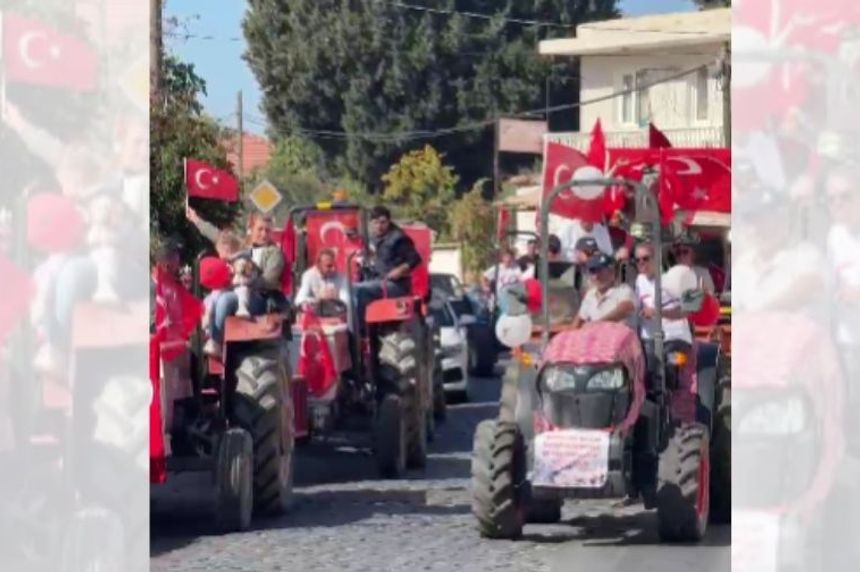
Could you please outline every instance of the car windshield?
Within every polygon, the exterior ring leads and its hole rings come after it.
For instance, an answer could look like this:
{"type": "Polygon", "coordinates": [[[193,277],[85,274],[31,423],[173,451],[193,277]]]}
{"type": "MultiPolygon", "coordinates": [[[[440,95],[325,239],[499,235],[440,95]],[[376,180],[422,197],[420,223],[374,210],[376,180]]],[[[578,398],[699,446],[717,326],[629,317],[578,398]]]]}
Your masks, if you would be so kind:
{"type": "Polygon", "coordinates": [[[454,327],[454,320],[447,306],[448,305],[433,305],[430,309],[433,318],[437,326],[442,327],[454,327]]]}

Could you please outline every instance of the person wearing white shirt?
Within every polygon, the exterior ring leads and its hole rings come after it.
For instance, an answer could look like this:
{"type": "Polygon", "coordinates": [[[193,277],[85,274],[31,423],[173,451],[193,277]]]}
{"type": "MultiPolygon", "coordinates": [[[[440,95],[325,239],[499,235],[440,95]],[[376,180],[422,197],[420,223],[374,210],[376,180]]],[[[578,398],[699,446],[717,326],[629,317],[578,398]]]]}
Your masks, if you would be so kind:
{"type": "MultiPolygon", "coordinates": [[[[634,253],[638,273],[635,284],[639,310],[640,323],[639,332],[643,342],[649,342],[653,340],[658,326],[656,319],[655,294],[655,284],[656,270],[653,245],[649,243],[643,243],[636,246],[634,253]]],[[[690,325],[687,319],[687,315],[681,310],[681,301],[676,297],[671,295],[666,289],[662,287],[662,327],[665,342],[678,341],[692,345],[693,340],[690,325]]]]}
{"type": "Polygon", "coordinates": [[[502,251],[497,273],[497,265],[492,266],[485,270],[482,276],[482,283],[485,291],[489,292],[491,289],[491,283],[495,280],[495,292],[498,296],[502,289],[515,285],[522,281],[527,275],[520,266],[515,258],[514,252],[511,248],[506,248],[502,251]]]}
{"type": "Polygon", "coordinates": [[[612,243],[608,229],[604,224],[587,222],[577,219],[567,221],[565,225],[561,228],[558,234],[562,245],[562,253],[565,259],[572,262],[576,261],[576,245],[583,237],[593,237],[600,251],[609,255],[613,255],[612,243]]]}
{"type": "Polygon", "coordinates": [[[315,265],[303,273],[300,286],[295,299],[295,305],[301,307],[314,304],[316,301],[337,299],[348,305],[349,297],[345,277],[336,270],[336,256],[333,250],[325,248],[318,253],[315,265]]]}

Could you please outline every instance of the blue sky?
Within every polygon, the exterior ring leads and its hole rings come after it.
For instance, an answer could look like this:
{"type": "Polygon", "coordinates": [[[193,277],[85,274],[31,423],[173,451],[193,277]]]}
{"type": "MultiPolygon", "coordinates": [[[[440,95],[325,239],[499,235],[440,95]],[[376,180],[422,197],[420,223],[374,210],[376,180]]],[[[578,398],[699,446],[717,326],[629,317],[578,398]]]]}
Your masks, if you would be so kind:
{"type": "MultiPolygon", "coordinates": [[[[251,71],[241,58],[245,41],[232,41],[242,37],[240,23],[246,6],[243,0],[165,0],[166,14],[177,18],[185,24],[185,30],[179,29],[177,33],[198,36],[185,39],[167,39],[167,46],[184,60],[194,64],[198,73],[206,80],[208,93],[204,103],[208,112],[217,118],[225,119],[230,125],[235,125],[236,95],[239,90],[243,91],[245,113],[249,120],[244,124],[247,130],[261,134],[265,128],[252,122],[255,118],[263,118],[260,110],[261,94],[251,71]],[[203,39],[199,36],[211,36],[215,39],[203,39]]],[[[622,9],[626,14],[635,15],[692,10],[693,6],[691,0],[621,0],[622,9]]]]}

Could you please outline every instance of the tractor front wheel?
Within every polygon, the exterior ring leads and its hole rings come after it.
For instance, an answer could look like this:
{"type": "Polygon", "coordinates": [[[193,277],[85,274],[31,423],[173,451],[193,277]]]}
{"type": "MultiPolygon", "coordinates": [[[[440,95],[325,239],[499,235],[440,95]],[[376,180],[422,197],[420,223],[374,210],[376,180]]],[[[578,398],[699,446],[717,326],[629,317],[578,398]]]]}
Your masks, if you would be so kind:
{"type": "Polygon", "coordinates": [[[660,538],[664,541],[675,542],[698,542],[704,537],[708,523],[710,504],[710,455],[708,430],[704,425],[697,423],[679,427],[674,430],[667,447],[660,457],[658,475],[657,508],[660,538]]]}
{"type": "Polygon", "coordinates": [[[234,421],[251,435],[253,442],[253,474],[255,510],[263,514],[281,514],[289,508],[292,500],[294,448],[293,415],[289,400],[289,380],[285,371],[275,360],[257,356],[243,358],[236,372],[237,384],[232,408],[234,421]]]}
{"type": "Polygon", "coordinates": [[[248,432],[240,428],[233,428],[226,431],[221,437],[218,448],[215,465],[216,502],[215,507],[216,521],[219,529],[225,532],[244,531],[250,526],[253,509],[253,441],[248,432]]]}
{"type": "Polygon", "coordinates": [[[377,463],[381,475],[386,478],[397,478],[405,471],[406,461],[406,435],[403,408],[400,397],[390,393],[384,397],[378,409],[375,424],[374,446],[377,463]]]}
{"type": "Polygon", "coordinates": [[[503,423],[492,420],[485,420],[478,425],[474,439],[471,474],[472,510],[478,521],[478,528],[482,537],[497,539],[515,539],[521,536],[526,514],[524,493],[525,481],[525,444],[515,424],[503,423]]]}

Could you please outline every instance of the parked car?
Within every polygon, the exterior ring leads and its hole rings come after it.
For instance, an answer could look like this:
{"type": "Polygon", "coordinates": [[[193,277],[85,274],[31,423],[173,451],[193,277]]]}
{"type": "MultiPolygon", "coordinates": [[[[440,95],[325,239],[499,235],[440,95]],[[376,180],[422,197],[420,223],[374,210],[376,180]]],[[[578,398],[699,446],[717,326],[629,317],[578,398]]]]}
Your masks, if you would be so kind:
{"type": "Polygon", "coordinates": [[[450,300],[441,296],[437,296],[431,301],[430,310],[434,325],[439,330],[439,348],[443,386],[446,394],[454,394],[468,399],[469,375],[469,344],[467,328],[474,323],[474,317],[467,315],[457,318],[452,306],[450,300]]]}
{"type": "Polygon", "coordinates": [[[480,291],[467,291],[455,275],[447,274],[431,274],[431,286],[434,297],[447,298],[456,317],[461,319],[469,315],[472,320],[466,320],[471,324],[466,327],[469,346],[468,372],[472,375],[480,377],[489,377],[493,375],[499,351],[499,345],[495,335],[494,323],[487,299],[480,291]]]}

